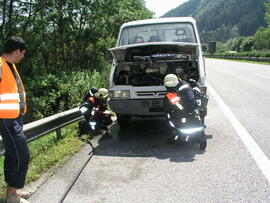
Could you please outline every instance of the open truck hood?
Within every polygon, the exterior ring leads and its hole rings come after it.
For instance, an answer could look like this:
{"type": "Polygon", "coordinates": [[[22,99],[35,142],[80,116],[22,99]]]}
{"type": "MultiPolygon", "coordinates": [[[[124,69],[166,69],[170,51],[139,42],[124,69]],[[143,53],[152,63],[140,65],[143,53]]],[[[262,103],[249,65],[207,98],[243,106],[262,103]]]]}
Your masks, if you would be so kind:
{"type": "Polygon", "coordinates": [[[135,44],[123,46],[121,46],[109,49],[112,54],[114,58],[117,62],[133,62],[134,60],[134,56],[148,56],[162,54],[182,54],[188,56],[195,59],[198,53],[198,45],[193,43],[165,42],[158,42],[156,43],[147,43],[135,44]]]}

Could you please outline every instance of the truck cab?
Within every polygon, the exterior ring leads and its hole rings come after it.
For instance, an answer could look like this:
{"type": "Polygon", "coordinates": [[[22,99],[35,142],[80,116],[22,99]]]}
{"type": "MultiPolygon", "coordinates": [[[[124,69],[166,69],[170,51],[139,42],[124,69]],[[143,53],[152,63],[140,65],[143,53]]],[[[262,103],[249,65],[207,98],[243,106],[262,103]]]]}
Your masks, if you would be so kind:
{"type": "MultiPolygon", "coordinates": [[[[126,124],[132,116],[138,116],[142,117],[151,116],[164,116],[163,101],[166,93],[166,89],[163,84],[164,77],[170,73],[175,74],[182,79],[187,81],[191,79],[195,80],[201,89],[202,94],[206,95],[206,80],[205,65],[199,36],[195,20],[191,17],[175,17],[171,18],[164,18],[135,21],[126,23],[121,26],[116,47],[109,49],[113,57],[112,67],[110,77],[109,102],[110,108],[116,113],[118,122],[121,125],[126,124]]],[[[206,103],[203,110],[206,116],[206,103]]]]}

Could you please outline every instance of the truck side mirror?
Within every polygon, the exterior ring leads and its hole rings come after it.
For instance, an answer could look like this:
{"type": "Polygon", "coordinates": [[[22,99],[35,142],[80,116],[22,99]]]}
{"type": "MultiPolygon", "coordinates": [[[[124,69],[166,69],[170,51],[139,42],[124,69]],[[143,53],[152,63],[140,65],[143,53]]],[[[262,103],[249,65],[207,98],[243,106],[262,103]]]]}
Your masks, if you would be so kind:
{"type": "Polygon", "coordinates": [[[207,46],[206,45],[202,45],[202,51],[205,52],[207,51],[207,46]]]}
{"type": "Polygon", "coordinates": [[[104,57],[107,62],[112,62],[113,58],[112,54],[111,53],[107,48],[104,52],[104,57]]]}
{"type": "Polygon", "coordinates": [[[209,44],[209,52],[211,55],[215,53],[216,51],[216,41],[210,41],[209,44]]]}

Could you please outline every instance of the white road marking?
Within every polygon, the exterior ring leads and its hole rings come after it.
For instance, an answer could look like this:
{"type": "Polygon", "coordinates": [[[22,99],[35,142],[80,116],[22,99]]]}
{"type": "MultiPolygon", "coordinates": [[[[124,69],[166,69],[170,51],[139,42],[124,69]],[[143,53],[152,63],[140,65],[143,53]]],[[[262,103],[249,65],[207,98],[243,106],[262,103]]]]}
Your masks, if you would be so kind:
{"type": "Polygon", "coordinates": [[[216,101],[224,112],[233,127],[250,153],[260,169],[263,173],[268,181],[269,185],[270,183],[270,161],[251,136],[239,121],[233,113],[227,106],[225,103],[212,87],[209,83],[207,83],[208,87],[208,88],[216,101]]]}
{"type": "Polygon", "coordinates": [[[270,79],[270,77],[269,76],[265,76],[260,74],[254,73],[254,75],[267,79],[270,79]]]}

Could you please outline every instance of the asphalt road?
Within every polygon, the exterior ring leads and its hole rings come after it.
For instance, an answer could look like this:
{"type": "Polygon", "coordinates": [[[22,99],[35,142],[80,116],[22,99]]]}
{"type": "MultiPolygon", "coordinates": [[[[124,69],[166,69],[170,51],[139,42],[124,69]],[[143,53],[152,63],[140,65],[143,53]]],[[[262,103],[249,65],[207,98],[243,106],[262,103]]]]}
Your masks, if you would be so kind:
{"type": "Polygon", "coordinates": [[[231,110],[257,143],[267,156],[270,159],[270,82],[270,65],[261,65],[228,61],[212,60],[207,60],[208,74],[207,80],[231,110]]]}
{"type": "MultiPolygon", "coordinates": [[[[260,168],[248,148],[239,137],[237,129],[235,129],[212,93],[209,91],[210,100],[208,107],[208,115],[206,119],[208,144],[205,152],[200,151],[198,146],[170,144],[166,143],[168,131],[168,125],[162,120],[135,120],[128,129],[122,129],[116,124],[112,125],[110,135],[96,137],[93,141],[96,146],[95,154],[82,173],[64,201],[66,203],[76,202],[80,203],[91,202],[229,202],[270,202],[270,186],[267,178],[260,168]]],[[[270,88],[270,66],[258,65],[218,60],[206,60],[207,68],[207,81],[228,107],[258,145],[258,146],[269,159],[269,120],[270,110],[268,101],[270,88]]],[[[51,177],[31,196],[30,201],[35,203],[58,202],[77,172],[89,156],[90,147],[86,146],[83,150],[74,156],[63,168],[59,169],[55,175],[51,177]]]]}

